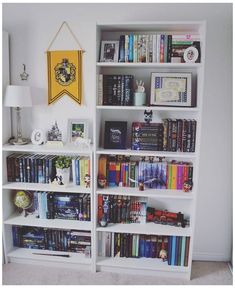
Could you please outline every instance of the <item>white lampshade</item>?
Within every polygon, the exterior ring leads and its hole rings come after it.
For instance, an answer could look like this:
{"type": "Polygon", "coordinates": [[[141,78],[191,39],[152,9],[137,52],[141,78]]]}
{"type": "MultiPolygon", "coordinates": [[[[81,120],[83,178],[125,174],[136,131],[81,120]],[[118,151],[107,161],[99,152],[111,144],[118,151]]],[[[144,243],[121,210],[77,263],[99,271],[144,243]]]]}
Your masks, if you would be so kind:
{"type": "Polygon", "coordinates": [[[9,107],[30,107],[32,106],[32,102],[30,90],[30,87],[26,86],[22,86],[10,85],[8,87],[7,85],[4,102],[4,106],[9,107]]]}

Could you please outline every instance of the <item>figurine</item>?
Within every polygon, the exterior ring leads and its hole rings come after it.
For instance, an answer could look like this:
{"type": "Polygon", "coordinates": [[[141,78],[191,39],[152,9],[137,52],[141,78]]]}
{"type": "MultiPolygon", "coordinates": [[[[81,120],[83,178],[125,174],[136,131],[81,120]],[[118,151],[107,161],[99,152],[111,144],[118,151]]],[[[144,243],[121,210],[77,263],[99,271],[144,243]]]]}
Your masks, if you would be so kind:
{"type": "Polygon", "coordinates": [[[137,89],[136,90],[137,93],[144,93],[145,91],[144,83],[141,79],[140,81],[136,80],[137,89]]]}
{"type": "Polygon", "coordinates": [[[48,131],[47,140],[50,141],[62,141],[62,134],[58,127],[57,121],[54,122],[56,123],[52,126],[51,130],[48,131]]]}
{"type": "Polygon", "coordinates": [[[167,259],[167,251],[165,249],[161,249],[159,255],[160,257],[163,261],[164,263],[167,259]]]}
{"type": "Polygon", "coordinates": [[[191,180],[187,180],[189,181],[185,181],[183,185],[183,191],[186,192],[190,192],[188,191],[192,190],[192,188],[193,184],[191,180]]]}
{"type": "Polygon", "coordinates": [[[24,69],[23,73],[20,74],[21,80],[27,80],[29,75],[30,74],[26,73],[26,66],[27,65],[23,64],[23,71],[24,69]]]}
{"type": "Polygon", "coordinates": [[[107,183],[106,179],[104,175],[99,175],[98,178],[98,187],[101,188],[105,188],[106,187],[106,183],[107,183]]]}
{"type": "Polygon", "coordinates": [[[145,110],[144,113],[144,119],[146,123],[150,124],[150,123],[152,120],[153,114],[152,110],[145,110]]]}
{"type": "Polygon", "coordinates": [[[99,221],[99,225],[102,227],[106,227],[108,224],[107,219],[107,215],[104,213],[102,217],[99,221]]]}
{"type": "Polygon", "coordinates": [[[85,187],[88,188],[90,188],[90,177],[87,173],[84,178],[85,187]]]}

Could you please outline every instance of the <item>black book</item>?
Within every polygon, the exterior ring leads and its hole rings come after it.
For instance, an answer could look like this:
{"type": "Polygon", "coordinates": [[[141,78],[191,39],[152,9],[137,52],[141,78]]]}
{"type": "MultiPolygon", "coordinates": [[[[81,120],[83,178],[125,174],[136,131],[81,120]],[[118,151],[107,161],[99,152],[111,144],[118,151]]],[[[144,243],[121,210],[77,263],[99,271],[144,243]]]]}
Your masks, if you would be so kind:
{"type": "Polygon", "coordinates": [[[172,126],[171,141],[171,150],[172,152],[176,152],[177,150],[177,124],[176,120],[172,120],[172,126]]]}
{"type": "Polygon", "coordinates": [[[192,137],[191,141],[192,139],[191,143],[190,152],[195,152],[196,136],[196,132],[197,124],[196,120],[192,120],[192,137]]]}
{"type": "Polygon", "coordinates": [[[187,122],[187,141],[186,148],[186,152],[191,152],[190,149],[191,149],[192,135],[192,122],[193,121],[189,120],[187,122]]]}
{"type": "Polygon", "coordinates": [[[167,38],[168,36],[167,47],[167,62],[170,63],[171,63],[172,46],[172,35],[168,35],[167,38]]]}
{"type": "Polygon", "coordinates": [[[125,35],[120,35],[119,44],[119,62],[125,62],[125,35]]]}
{"type": "Polygon", "coordinates": [[[104,148],[107,149],[126,149],[127,128],[127,122],[121,121],[105,121],[105,127],[104,144],[104,148]]]}

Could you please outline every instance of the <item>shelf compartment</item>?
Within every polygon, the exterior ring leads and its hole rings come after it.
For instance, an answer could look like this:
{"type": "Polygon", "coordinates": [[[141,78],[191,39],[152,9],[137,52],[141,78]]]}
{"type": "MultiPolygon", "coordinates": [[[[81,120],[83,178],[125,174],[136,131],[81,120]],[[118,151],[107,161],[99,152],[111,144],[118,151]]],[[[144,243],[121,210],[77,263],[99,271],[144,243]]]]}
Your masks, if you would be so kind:
{"type": "Polygon", "coordinates": [[[178,68],[176,69],[198,68],[202,67],[202,63],[151,63],[153,62],[147,63],[129,63],[111,62],[97,62],[96,66],[99,67],[121,68],[178,68]]]}
{"type": "Polygon", "coordinates": [[[183,266],[174,266],[168,265],[167,261],[165,262],[164,263],[161,259],[155,258],[136,258],[116,257],[117,258],[110,257],[98,257],[97,261],[97,265],[100,266],[104,266],[120,268],[121,268],[144,269],[158,271],[165,271],[188,272],[190,268],[183,266]]]}
{"type": "Polygon", "coordinates": [[[97,105],[96,108],[98,110],[129,110],[133,111],[138,110],[143,110],[143,111],[147,109],[147,110],[160,111],[169,111],[176,112],[174,111],[187,112],[198,112],[199,110],[199,108],[195,107],[173,107],[147,106],[115,106],[101,105],[97,105]]]}
{"type": "Polygon", "coordinates": [[[151,223],[142,224],[136,223],[131,223],[129,224],[110,224],[109,223],[107,227],[98,227],[97,226],[96,231],[107,232],[126,233],[141,234],[153,235],[174,236],[190,236],[192,235],[192,231],[190,227],[185,227],[185,228],[159,224],[151,223]]]}
{"type": "Polygon", "coordinates": [[[168,199],[169,199],[189,200],[193,199],[193,192],[185,192],[181,190],[160,189],[146,189],[143,191],[138,190],[138,188],[122,187],[113,187],[111,188],[97,189],[97,194],[112,195],[122,195],[131,196],[152,197],[168,199]]]}
{"type": "Polygon", "coordinates": [[[50,145],[35,145],[31,144],[23,145],[18,145],[4,144],[2,148],[3,151],[16,152],[39,153],[37,154],[49,154],[51,153],[56,155],[59,154],[68,154],[85,155],[89,155],[92,151],[92,146],[91,149],[78,149],[78,147],[74,145],[71,145],[67,144],[62,147],[53,147],[53,145],[49,146],[50,145]]]}
{"type": "Polygon", "coordinates": [[[58,262],[76,264],[83,264],[90,265],[91,263],[91,258],[87,258],[83,255],[85,254],[60,251],[52,251],[48,250],[32,249],[22,248],[18,248],[14,250],[13,250],[6,255],[10,258],[27,259],[41,261],[45,261],[58,262]],[[71,257],[52,256],[42,255],[36,255],[32,253],[54,254],[53,255],[63,254],[67,254],[71,257]]]}
{"type": "Polygon", "coordinates": [[[35,215],[27,215],[29,216],[25,217],[22,215],[16,214],[11,215],[8,219],[4,221],[4,224],[9,225],[27,226],[31,226],[49,228],[61,229],[70,230],[82,230],[91,231],[92,229],[92,225],[91,221],[82,221],[74,220],[54,219],[44,219],[36,218],[35,215]]]}
{"type": "Polygon", "coordinates": [[[193,159],[196,157],[196,153],[194,152],[191,153],[187,152],[177,152],[157,151],[148,151],[138,150],[124,149],[126,150],[118,149],[110,149],[98,148],[96,152],[96,154],[115,155],[124,155],[141,156],[139,157],[146,156],[162,157],[177,158],[182,158],[193,159]]]}
{"type": "Polygon", "coordinates": [[[91,189],[74,185],[72,183],[68,185],[65,186],[61,185],[48,184],[36,183],[14,182],[10,182],[3,185],[2,184],[2,189],[13,190],[22,190],[41,191],[61,192],[72,193],[78,193],[91,194],[91,189]]]}

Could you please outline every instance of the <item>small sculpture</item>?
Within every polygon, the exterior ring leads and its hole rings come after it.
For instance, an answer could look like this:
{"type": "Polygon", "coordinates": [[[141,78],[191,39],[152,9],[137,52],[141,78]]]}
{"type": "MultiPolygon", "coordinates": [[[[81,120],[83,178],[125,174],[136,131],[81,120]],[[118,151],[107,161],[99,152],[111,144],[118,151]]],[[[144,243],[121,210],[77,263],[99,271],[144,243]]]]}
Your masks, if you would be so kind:
{"type": "Polygon", "coordinates": [[[106,186],[107,181],[104,175],[99,175],[98,178],[98,187],[101,188],[105,188],[106,186]]]}
{"type": "Polygon", "coordinates": [[[185,181],[183,184],[183,191],[186,192],[190,192],[188,191],[192,190],[192,188],[193,184],[191,180],[187,180],[189,181],[185,181]]]}
{"type": "Polygon", "coordinates": [[[141,79],[140,81],[136,80],[136,82],[137,88],[135,92],[140,93],[144,93],[145,91],[144,83],[141,79]]]}
{"type": "Polygon", "coordinates": [[[161,250],[159,254],[160,257],[163,261],[164,263],[167,259],[167,251],[165,249],[161,249],[161,250]]]}
{"type": "Polygon", "coordinates": [[[144,113],[144,119],[146,123],[150,124],[150,123],[152,120],[153,114],[152,110],[145,110],[144,113]]]}
{"type": "Polygon", "coordinates": [[[90,177],[87,173],[84,178],[85,187],[88,188],[90,188],[90,177]]]}
{"type": "Polygon", "coordinates": [[[23,73],[20,74],[21,80],[27,80],[29,75],[30,74],[26,73],[26,66],[27,65],[23,64],[23,69],[24,69],[23,73]]]}
{"type": "Polygon", "coordinates": [[[47,140],[50,141],[62,141],[62,134],[58,127],[57,121],[54,122],[56,123],[52,126],[51,130],[48,131],[47,140]]]}

